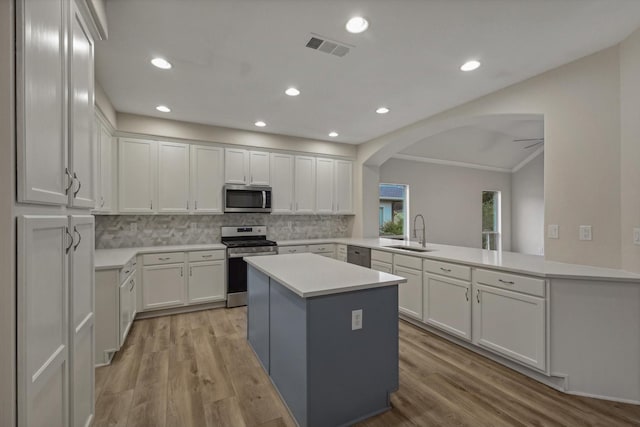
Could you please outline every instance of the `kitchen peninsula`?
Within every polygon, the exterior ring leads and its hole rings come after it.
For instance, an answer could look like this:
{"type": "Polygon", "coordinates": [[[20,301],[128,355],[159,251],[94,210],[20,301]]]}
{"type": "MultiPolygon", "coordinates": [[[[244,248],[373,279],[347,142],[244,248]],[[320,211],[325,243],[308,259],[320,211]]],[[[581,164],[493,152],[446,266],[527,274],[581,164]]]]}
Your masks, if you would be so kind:
{"type": "Polygon", "coordinates": [[[348,425],[389,409],[389,395],[399,387],[398,325],[398,285],[407,281],[401,277],[341,262],[313,254],[292,254],[273,256],[248,257],[248,313],[247,338],[271,380],[300,426],[348,425]]]}

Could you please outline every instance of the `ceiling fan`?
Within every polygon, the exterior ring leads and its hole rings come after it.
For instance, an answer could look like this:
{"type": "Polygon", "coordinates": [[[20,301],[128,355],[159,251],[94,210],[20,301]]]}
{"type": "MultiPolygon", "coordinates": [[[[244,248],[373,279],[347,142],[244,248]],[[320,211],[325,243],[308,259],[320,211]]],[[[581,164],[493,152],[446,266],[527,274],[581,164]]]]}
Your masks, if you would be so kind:
{"type": "Polygon", "coordinates": [[[531,142],[533,143],[524,147],[523,148],[523,149],[527,149],[531,148],[544,144],[544,138],[527,138],[525,139],[514,139],[513,142],[531,142]]]}

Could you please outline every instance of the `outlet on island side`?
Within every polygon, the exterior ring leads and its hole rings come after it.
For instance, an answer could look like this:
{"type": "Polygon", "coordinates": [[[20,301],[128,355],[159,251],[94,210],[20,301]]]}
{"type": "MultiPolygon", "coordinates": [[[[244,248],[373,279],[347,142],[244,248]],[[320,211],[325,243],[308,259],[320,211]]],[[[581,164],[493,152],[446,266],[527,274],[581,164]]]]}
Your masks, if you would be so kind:
{"type": "Polygon", "coordinates": [[[638,227],[633,229],[633,243],[636,245],[640,245],[640,227],[638,227]]]}
{"type": "Polygon", "coordinates": [[[352,310],[352,330],[355,330],[362,329],[363,319],[363,312],[362,308],[357,310],[352,310]]]}
{"type": "Polygon", "coordinates": [[[592,239],[592,227],[589,225],[580,225],[579,228],[579,240],[586,241],[591,241],[592,239]]]}

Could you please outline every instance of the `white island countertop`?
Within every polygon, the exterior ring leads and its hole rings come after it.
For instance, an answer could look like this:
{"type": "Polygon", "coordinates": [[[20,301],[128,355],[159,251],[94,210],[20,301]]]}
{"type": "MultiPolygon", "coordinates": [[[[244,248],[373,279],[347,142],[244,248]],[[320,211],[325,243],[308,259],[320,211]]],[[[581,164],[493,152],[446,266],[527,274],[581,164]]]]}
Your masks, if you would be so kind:
{"type": "Polygon", "coordinates": [[[386,273],[377,271],[314,254],[306,253],[294,254],[246,257],[244,259],[247,263],[278,282],[302,298],[306,298],[394,285],[407,282],[406,278],[386,273]]]}

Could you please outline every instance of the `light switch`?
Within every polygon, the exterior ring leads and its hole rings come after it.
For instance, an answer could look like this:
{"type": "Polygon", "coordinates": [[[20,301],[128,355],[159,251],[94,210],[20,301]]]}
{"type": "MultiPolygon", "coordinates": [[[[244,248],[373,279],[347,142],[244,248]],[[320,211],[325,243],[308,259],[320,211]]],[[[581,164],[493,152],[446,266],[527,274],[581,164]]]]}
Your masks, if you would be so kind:
{"type": "Polygon", "coordinates": [[[548,238],[553,239],[559,239],[559,225],[557,224],[551,224],[549,225],[548,226],[548,238]]]}
{"type": "Polygon", "coordinates": [[[352,313],[352,330],[355,330],[362,329],[363,313],[363,309],[358,309],[360,310],[353,310],[352,313]]]}
{"type": "Polygon", "coordinates": [[[579,239],[585,241],[591,241],[592,239],[592,226],[588,225],[581,225],[579,228],[579,239]]]}
{"type": "Polygon", "coordinates": [[[190,228],[193,230],[197,230],[197,223],[195,222],[191,222],[190,224],[190,228]]]}
{"type": "Polygon", "coordinates": [[[137,224],[138,223],[134,222],[130,224],[130,231],[133,232],[137,232],[137,224]]]}
{"type": "Polygon", "coordinates": [[[640,245],[640,228],[634,228],[633,231],[633,243],[636,245],[640,245]]]}

